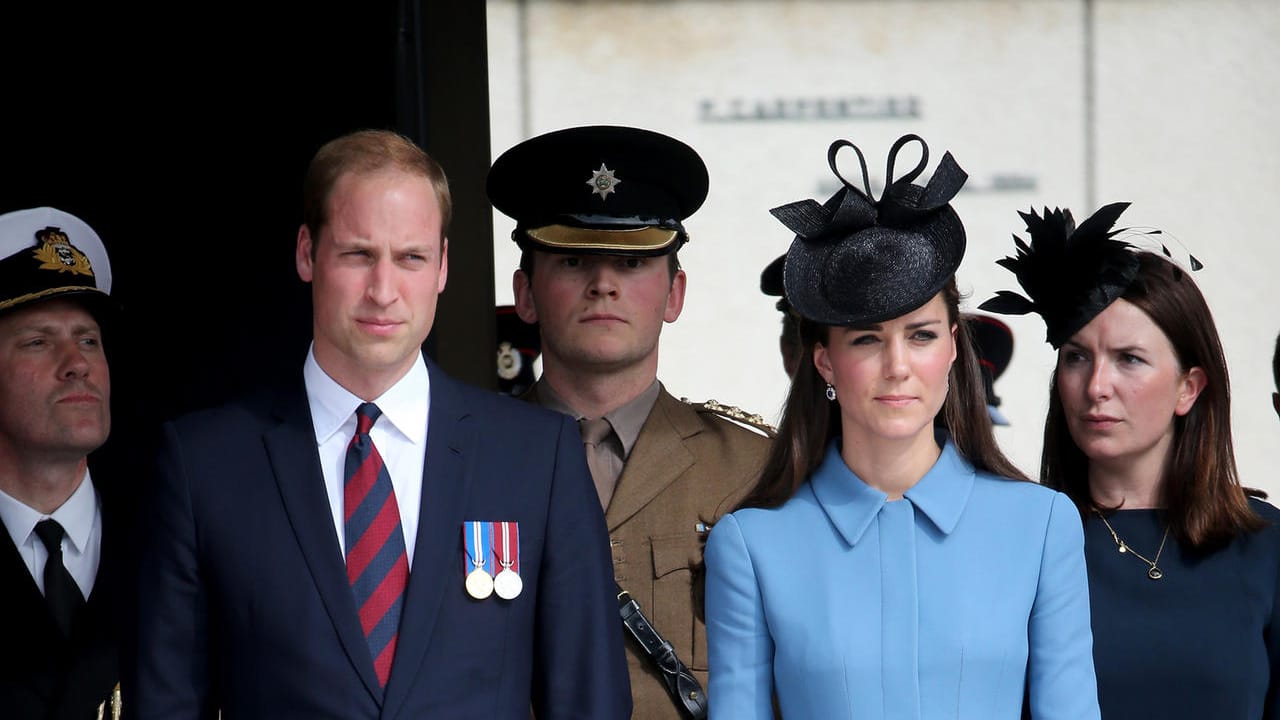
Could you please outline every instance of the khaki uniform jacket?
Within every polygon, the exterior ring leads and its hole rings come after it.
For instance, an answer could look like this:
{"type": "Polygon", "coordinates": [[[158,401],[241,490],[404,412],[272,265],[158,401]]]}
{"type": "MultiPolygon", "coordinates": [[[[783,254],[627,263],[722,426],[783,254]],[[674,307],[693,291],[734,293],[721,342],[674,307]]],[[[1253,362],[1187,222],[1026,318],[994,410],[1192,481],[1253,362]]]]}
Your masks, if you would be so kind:
{"type": "MultiPolygon", "coordinates": [[[[734,507],[752,486],[762,467],[770,439],[761,431],[744,427],[701,405],[682,402],[662,388],[626,462],[606,512],[616,581],[633,596],[658,632],[668,641],[705,689],[707,685],[707,652],[704,622],[694,617],[692,569],[701,559],[706,532],[696,529],[699,522],[710,524],[734,507]]],[[[635,720],[680,720],[680,716],[663,683],[636,641],[627,637],[627,653],[635,720]]],[[[537,385],[526,396],[537,402],[537,385]]]]}

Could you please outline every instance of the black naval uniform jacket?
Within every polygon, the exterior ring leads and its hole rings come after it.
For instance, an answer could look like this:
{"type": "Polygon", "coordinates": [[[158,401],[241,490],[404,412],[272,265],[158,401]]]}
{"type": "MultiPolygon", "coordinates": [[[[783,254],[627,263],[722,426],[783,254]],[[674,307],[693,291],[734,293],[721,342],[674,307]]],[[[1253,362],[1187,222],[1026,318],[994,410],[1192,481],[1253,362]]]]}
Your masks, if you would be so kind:
{"type": "Polygon", "coordinates": [[[69,638],[62,637],[45,601],[6,530],[0,530],[0,639],[0,717],[9,720],[96,720],[99,707],[108,700],[119,680],[121,640],[130,637],[125,593],[131,589],[125,575],[131,566],[128,525],[131,501],[108,492],[96,467],[91,474],[100,499],[103,528],[99,569],[90,594],[69,638]]]}

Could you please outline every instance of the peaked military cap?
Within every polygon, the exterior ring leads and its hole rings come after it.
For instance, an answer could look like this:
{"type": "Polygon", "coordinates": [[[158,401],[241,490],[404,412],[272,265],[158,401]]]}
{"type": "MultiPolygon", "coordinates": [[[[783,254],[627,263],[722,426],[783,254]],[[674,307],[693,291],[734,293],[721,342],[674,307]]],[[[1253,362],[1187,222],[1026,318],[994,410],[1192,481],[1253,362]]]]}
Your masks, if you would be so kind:
{"type": "Polygon", "coordinates": [[[978,357],[986,398],[986,404],[993,424],[1006,426],[1010,424],[1008,420],[998,409],[1002,402],[999,396],[995,393],[994,382],[999,379],[1010,364],[1014,347],[1014,339],[1011,327],[994,317],[972,313],[965,313],[962,318],[967,322],[974,348],[978,357]]]}
{"type": "Polygon", "coordinates": [[[105,300],[109,294],[111,285],[111,270],[105,249],[98,235],[84,221],[69,213],[48,206],[0,214],[0,312],[6,312],[34,302],[66,295],[76,295],[105,300]]]}
{"type": "Polygon", "coordinates": [[[669,136],[637,128],[614,126],[583,126],[551,132],[526,140],[500,155],[489,172],[486,191],[494,207],[518,222],[512,236],[522,249],[566,253],[654,256],[673,252],[689,239],[682,221],[698,209],[707,195],[708,177],[704,162],[691,147],[669,136]]]}
{"type": "Polygon", "coordinates": [[[768,296],[783,297],[785,292],[784,287],[783,276],[786,254],[784,253],[773,260],[765,267],[760,276],[760,288],[762,293],[768,296]]]}

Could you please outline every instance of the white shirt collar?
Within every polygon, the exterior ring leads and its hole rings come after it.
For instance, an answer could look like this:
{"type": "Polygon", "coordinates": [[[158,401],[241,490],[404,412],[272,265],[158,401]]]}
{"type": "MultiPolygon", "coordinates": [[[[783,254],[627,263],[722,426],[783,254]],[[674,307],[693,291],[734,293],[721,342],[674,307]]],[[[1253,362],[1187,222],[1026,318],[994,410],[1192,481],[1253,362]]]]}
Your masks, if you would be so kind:
{"type": "MultiPolygon", "coordinates": [[[[425,440],[428,415],[428,402],[423,401],[430,398],[430,381],[425,362],[420,353],[408,372],[390,388],[373,401],[382,412],[385,421],[379,420],[378,428],[392,427],[407,440],[416,445],[422,444],[425,440]]],[[[349,423],[354,423],[354,411],[364,401],[333,380],[319,365],[314,357],[314,342],[304,364],[304,376],[317,443],[322,444],[349,423]]]]}
{"type": "Polygon", "coordinates": [[[97,494],[86,468],[85,476],[77,488],[67,500],[50,515],[44,514],[0,490],[0,518],[17,548],[21,548],[28,542],[37,523],[51,516],[63,527],[66,537],[77,552],[84,552],[89,542],[98,504],[97,494]]]}

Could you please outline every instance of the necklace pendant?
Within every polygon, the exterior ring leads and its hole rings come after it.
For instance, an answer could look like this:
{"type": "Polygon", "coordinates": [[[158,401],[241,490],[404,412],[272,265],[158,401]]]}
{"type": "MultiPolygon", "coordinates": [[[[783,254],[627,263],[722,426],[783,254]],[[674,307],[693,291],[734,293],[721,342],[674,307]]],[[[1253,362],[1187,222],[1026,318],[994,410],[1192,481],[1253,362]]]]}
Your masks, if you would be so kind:
{"type": "Polygon", "coordinates": [[[1163,572],[1157,567],[1153,565],[1148,572],[1148,577],[1152,580],[1160,580],[1163,576],[1163,572]]]}
{"type": "Polygon", "coordinates": [[[1122,541],[1118,546],[1118,552],[1122,554],[1128,552],[1127,545],[1122,541]]]}

